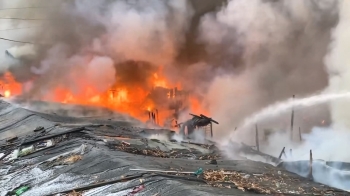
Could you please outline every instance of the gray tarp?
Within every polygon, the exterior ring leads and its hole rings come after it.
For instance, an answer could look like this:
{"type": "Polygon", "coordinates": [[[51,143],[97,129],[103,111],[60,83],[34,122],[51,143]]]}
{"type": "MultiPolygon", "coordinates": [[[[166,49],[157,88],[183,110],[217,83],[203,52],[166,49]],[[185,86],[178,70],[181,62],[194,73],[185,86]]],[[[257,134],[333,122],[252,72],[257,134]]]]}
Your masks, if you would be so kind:
{"type": "MultiPolygon", "coordinates": [[[[135,188],[143,184],[145,188],[135,195],[177,195],[181,196],[188,195],[258,195],[253,192],[244,192],[235,188],[218,188],[208,185],[203,179],[188,175],[188,176],[130,171],[129,169],[151,169],[188,171],[193,172],[200,168],[217,170],[222,169],[244,173],[248,175],[267,173],[272,176],[279,175],[297,180],[289,185],[292,190],[302,186],[304,190],[314,187],[321,189],[327,189],[327,187],[305,179],[282,169],[263,163],[245,160],[238,161],[230,160],[217,160],[217,165],[206,164],[207,160],[198,160],[198,157],[215,152],[211,149],[207,149],[198,145],[170,142],[148,139],[146,143],[149,148],[160,150],[181,152],[179,158],[162,158],[129,153],[117,149],[122,140],[143,149],[146,140],[140,136],[163,133],[169,135],[173,133],[169,130],[154,130],[138,128],[129,123],[113,120],[94,120],[83,118],[62,117],[34,112],[17,107],[5,102],[0,102],[0,126],[1,144],[0,152],[8,152],[17,148],[22,144],[30,145],[44,139],[52,138],[57,142],[55,146],[17,159],[13,162],[0,165],[0,195],[4,195],[8,192],[22,185],[33,187],[22,195],[50,195],[95,184],[97,187],[88,189],[83,195],[127,195],[135,188]],[[5,137],[19,136],[13,146],[6,146],[5,137]],[[67,164],[66,160],[73,155],[79,156],[82,160],[77,160],[67,164]],[[34,133],[33,130],[39,126],[46,128],[46,133],[34,133]],[[115,181],[111,185],[105,182],[115,181]]],[[[275,186],[279,186],[276,182],[275,186]]]]}

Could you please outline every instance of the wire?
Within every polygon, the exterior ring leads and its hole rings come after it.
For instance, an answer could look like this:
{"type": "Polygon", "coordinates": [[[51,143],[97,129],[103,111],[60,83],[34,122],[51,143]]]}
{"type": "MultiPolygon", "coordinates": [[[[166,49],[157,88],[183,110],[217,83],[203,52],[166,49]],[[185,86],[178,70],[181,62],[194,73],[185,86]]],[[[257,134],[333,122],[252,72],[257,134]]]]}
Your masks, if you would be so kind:
{"type": "Polygon", "coordinates": [[[47,6],[45,7],[27,7],[13,8],[0,8],[0,10],[8,10],[23,9],[41,9],[50,7],[54,7],[52,6],[47,6]]]}
{"type": "Polygon", "coordinates": [[[0,29],[0,31],[14,30],[21,29],[25,29],[34,28],[43,27],[41,26],[35,26],[31,27],[25,27],[19,28],[5,29],[0,29]]]}
{"type": "Polygon", "coordinates": [[[45,19],[33,19],[19,18],[0,18],[0,19],[4,19],[15,20],[47,20],[45,19]]]}
{"type": "Polygon", "coordinates": [[[23,41],[13,40],[0,37],[0,40],[4,40],[14,42],[20,43],[33,44],[37,45],[39,44],[31,42],[23,41]]]}

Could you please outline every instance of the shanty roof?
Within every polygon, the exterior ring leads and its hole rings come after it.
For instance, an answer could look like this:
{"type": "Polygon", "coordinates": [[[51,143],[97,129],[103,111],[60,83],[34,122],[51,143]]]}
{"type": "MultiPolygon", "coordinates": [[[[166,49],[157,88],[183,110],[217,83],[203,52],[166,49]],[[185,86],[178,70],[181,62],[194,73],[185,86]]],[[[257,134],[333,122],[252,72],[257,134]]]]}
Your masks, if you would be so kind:
{"type": "Polygon", "coordinates": [[[32,111],[1,101],[0,106],[0,156],[2,160],[0,164],[0,196],[20,191],[24,195],[62,195],[66,194],[85,195],[182,195],[234,195],[285,194],[310,195],[314,194],[323,195],[344,195],[343,191],[324,186],[289,172],[282,168],[259,162],[244,160],[227,160],[223,158],[214,143],[177,142],[170,139],[174,132],[166,129],[148,129],[136,126],[136,120],[128,122],[116,119],[98,119],[71,117],[66,117],[55,114],[46,114],[32,111]]]}

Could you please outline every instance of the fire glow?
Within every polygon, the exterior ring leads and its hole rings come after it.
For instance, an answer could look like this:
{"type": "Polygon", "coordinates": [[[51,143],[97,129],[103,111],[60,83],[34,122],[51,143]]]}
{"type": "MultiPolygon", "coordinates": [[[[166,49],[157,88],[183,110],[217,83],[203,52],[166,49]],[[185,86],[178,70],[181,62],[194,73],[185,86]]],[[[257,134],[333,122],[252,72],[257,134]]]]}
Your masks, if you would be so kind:
{"type": "Polygon", "coordinates": [[[12,96],[20,95],[22,91],[22,87],[21,83],[17,82],[11,74],[12,73],[6,72],[1,78],[0,86],[2,93],[4,97],[8,98],[12,96]]]}
{"type": "MultiPolygon", "coordinates": [[[[45,94],[41,99],[43,101],[64,103],[65,104],[74,104],[91,106],[104,107],[119,112],[128,114],[144,122],[149,121],[149,112],[153,112],[157,111],[159,125],[163,126],[170,119],[174,119],[174,111],[178,111],[181,108],[186,108],[194,112],[203,111],[201,108],[200,101],[192,96],[184,95],[180,96],[178,88],[181,88],[181,83],[171,84],[160,72],[153,73],[149,78],[149,82],[152,86],[152,88],[146,88],[140,85],[134,84],[121,84],[117,83],[113,85],[105,92],[101,93],[87,84],[90,83],[79,78],[79,86],[81,87],[78,92],[73,92],[67,88],[59,85],[55,88],[45,94]],[[156,95],[157,101],[154,100],[154,96],[149,96],[158,89],[161,93],[156,95]],[[178,102],[181,102],[180,106],[177,106],[178,102]],[[174,105],[171,107],[167,105],[174,105]]],[[[6,73],[1,80],[3,89],[1,94],[6,98],[18,96],[22,94],[24,85],[16,81],[10,73],[6,73]]]]}

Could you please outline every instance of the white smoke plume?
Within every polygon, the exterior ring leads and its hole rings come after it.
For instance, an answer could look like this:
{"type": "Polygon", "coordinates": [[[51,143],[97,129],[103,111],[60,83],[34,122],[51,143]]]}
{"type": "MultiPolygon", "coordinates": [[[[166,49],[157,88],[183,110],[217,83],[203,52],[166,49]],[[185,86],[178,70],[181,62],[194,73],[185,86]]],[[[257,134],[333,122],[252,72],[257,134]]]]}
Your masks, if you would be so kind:
{"type": "MultiPolygon", "coordinates": [[[[145,1],[130,1],[126,0],[93,2],[85,0],[75,0],[77,1],[59,3],[56,10],[49,10],[43,18],[48,19],[44,23],[46,31],[37,34],[38,40],[46,45],[38,45],[39,49],[36,60],[24,63],[22,70],[17,70],[16,76],[20,77],[24,75],[30,79],[30,75],[40,76],[26,93],[26,97],[52,100],[52,89],[63,86],[71,91],[74,95],[78,95],[83,86],[90,85],[99,92],[105,91],[116,83],[115,74],[123,75],[115,71],[115,66],[129,60],[149,63],[156,66],[170,64],[174,62],[180,46],[184,41],[189,19],[193,13],[187,1],[183,0],[177,1],[163,1],[157,0],[145,1]]],[[[15,57],[23,57],[23,48],[28,49],[27,45],[19,47],[11,48],[8,53],[15,57]]],[[[140,66],[138,71],[145,69],[140,66]]],[[[39,1],[37,6],[42,6],[39,1]]],[[[19,8],[23,5],[15,5],[19,8]]]]}
{"type": "MultiPolygon", "coordinates": [[[[347,55],[349,49],[350,38],[348,34],[348,20],[350,16],[350,2],[346,1],[338,1],[339,13],[339,22],[332,32],[332,42],[330,42],[330,49],[329,53],[326,57],[326,64],[329,75],[329,84],[325,89],[324,94],[303,99],[305,110],[309,110],[307,102],[309,103],[316,104],[324,98],[333,95],[333,98],[328,100],[331,104],[331,127],[314,127],[310,133],[303,133],[300,142],[298,134],[294,134],[294,139],[291,140],[289,128],[278,129],[270,135],[264,136],[264,130],[260,130],[259,134],[260,138],[260,150],[265,153],[269,154],[276,157],[280,154],[282,149],[285,147],[286,157],[281,157],[288,162],[283,163],[284,167],[291,171],[306,177],[309,172],[309,151],[312,150],[313,158],[313,179],[318,182],[349,191],[350,185],[348,182],[349,176],[348,170],[350,158],[346,149],[348,148],[350,135],[349,130],[349,123],[347,122],[349,101],[348,95],[349,94],[347,69],[350,60],[347,55]]],[[[262,120],[267,120],[264,118],[274,117],[281,114],[282,111],[276,107],[271,106],[266,108],[257,114],[252,116],[245,121],[245,124],[253,124],[262,120]]],[[[234,139],[238,140],[245,137],[251,137],[251,145],[254,136],[252,131],[243,130],[239,136],[234,139]]],[[[293,105],[293,100],[287,100],[279,105],[282,106],[293,105]]],[[[227,153],[228,156],[233,158],[237,155],[227,153]]],[[[298,104],[299,100],[294,100],[294,104],[298,104]]],[[[299,108],[295,107],[296,111],[299,108]]]]}
{"type": "MultiPolygon", "coordinates": [[[[350,1],[341,0],[339,4],[339,15],[340,19],[337,27],[333,30],[332,35],[332,42],[330,45],[330,53],[326,58],[326,62],[329,74],[329,91],[335,92],[346,91],[350,91],[350,51],[350,36],[349,32],[350,28],[350,1]]],[[[332,120],[335,126],[343,126],[350,130],[350,124],[349,120],[350,114],[350,101],[346,99],[341,100],[336,100],[331,103],[331,108],[332,120]]]]}
{"type": "Polygon", "coordinates": [[[6,54],[7,54],[13,58],[18,59],[23,58],[21,59],[25,59],[30,58],[28,59],[35,58],[37,54],[37,53],[35,45],[31,44],[24,44],[26,45],[16,46],[12,47],[6,50],[6,54]]]}
{"type": "MultiPolygon", "coordinates": [[[[86,84],[101,93],[118,81],[114,75],[124,75],[123,79],[129,82],[136,79],[135,72],[142,73],[140,78],[145,78],[151,68],[145,65],[165,66],[171,80],[183,80],[185,88],[189,89],[199,97],[203,97],[203,107],[207,107],[212,117],[219,121],[220,125],[214,127],[214,137],[226,137],[249,116],[266,106],[281,100],[289,99],[294,95],[299,98],[322,91],[328,86],[328,92],[337,93],[349,90],[348,81],[349,75],[347,53],[350,49],[348,33],[349,1],[325,0],[229,0],[221,6],[212,6],[207,13],[194,1],[176,0],[171,1],[153,0],[146,1],[138,0],[96,1],[77,0],[61,4],[47,13],[48,21],[42,34],[38,34],[34,40],[48,44],[39,48],[37,59],[24,65],[15,75],[25,72],[26,79],[33,75],[39,77],[31,86],[27,93],[28,97],[52,99],[52,89],[63,86],[71,90],[76,97],[86,84]],[[130,60],[147,63],[137,64],[133,69],[122,70],[118,69],[119,64],[130,60]],[[200,50],[205,47],[205,52],[196,54],[197,59],[190,58],[180,61],[184,53],[200,50]],[[324,69],[324,61],[331,39],[330,53],[326,61],[328,71],[324,69]],[[338,10],[340,20],[336,30],[331,31],[338,21],[338,10]]],[[[346,131],[333,135],[332,130],[314,130],[312,134],[304,135],[302,144],[295,140],[291,141],[288,132],[274,132],[261,147],[263,152],[277,156],[282,147],[293,148],[293,160],[306,159],[309,149],[314,149],[315,158],[338,161],[349,161],[345,151],[339,151],[348,137],[346,131]]],[[[302,127],[302,132],[309,132],[316,123],[329,118],[327,105],[323,105],[296,111],[295,121],[297,127],[302,127]]],[[[333,124],[350,127],[347,117],[348,100],[338,101],[332,102],[331,112],[333,124]]],[[[284,114],[259,124],[259,130],[271,128],[284,131],[290,128],[290,114],[284,114]]],[[[253,130],[242,134],[242,139],[254,138],[253,130]]],[[[13,66],[5,66],[0,71],[7,70],[13,66]]],[[[31,17],[37,15],[18,15],[22,17],[31,17]]],[[[202,0],[201,3],[209,5],[208,1],[202,0]]],[[[10,7],[20,7],[11,3],[10,7]]]]}
{"type": "MultiPolygon", "coordinates": [[[[309,1],[299,0],[291,1],[287,0],[273,1],[253,0],[249,1],[241,0],[230,0],[226,6],[216,13],[207,14],[202,20],[201,33],[201,40],[207,44],[208,54],[217,55],[226,60],[222,67],[229,62],[233,62],[231,66],[232,71],[220,72],[210,85],[206,95],[205,100],[214,119],[219,119],[220,124],[216,131],[218,136],[224,137],[242,122],[245,118],[267,105],[290,98],[294,95],[302,97],[321,91],[327,86],[327,74],[324,68],[323,59],[327,52],[327,48],[330,40],[330,30],[336,24],[337,16],[337,10],[336,1],[309,1]]],[[[323,106],[311,111],[304,111],[310,122],[303,122],[301,115],[296,116],[301,125],[309,129],[318,121],[328,118],[327,107],[323,106]]],[[[280,128],[286,128],[284,123],[280,128]]]]}
{"type": "MultiPolygon", "coordinates": [[[[214,119],[220,120],[219,132],[224,134],[214,134],[223,136],[247,116],[266,105],[290,97],[294,94],[301,96],[323,89],[327,84],[327,75],[323,68],[322,59],[326,52],[329,39],[329,31],[336,20],[333,4],[325,0],[314,3],[299,0],[293,1],[271,1],[253,0],[249,2],[241,0],[231,0],[219,7],[221,3],[214,4],[203,0],[203,7],[198,5],[195,1],[168,1],[152,0],[147,2],[122,0],[93,2],[84,0],[77,0],[64,3],[49,12],[45,32],[39,35],[41,43],[51,43],[42,47],[37,60],[26,64],[18,72],[32,73],[37,78],[25,96],[31,98],[51,97],[52,89],[61,85],[69,88],[75,95],[79,95],[81,80],[89,78],[88,71],[80,71],[87,68],[92,59],[108,58],[117,69],[115,73],[109,65],[103,66],[109,79],[94,82],[94,87],[102,91],[109,88],[111,83],[120,81],[112,81],[111,74],[123,75],[131,81],[136,74],[124,73],[118,69],[118,65],[129,60],[148,63],[154,66],[163,65],[168,77],[173,81],[183,81],[183,88],[203,99],[203,107],[209,110],[214,119]],[[179,61],[183,55],[203,48],[207,50],[197,55],[198,59],[194,62],[179,61]],[[207,6],[210,13],[206,14],[200,9],[207,6]],[[79,74],[67,74],[77,70],[79,74]]],[[[148,66],[138,65],[127,72],[150,72],[148,66]]],[[[15,74],[32,79],[27,74],[15,74]]],[[[146,78],[146,74],[141,74],[141,78],[146,78]]]]}

